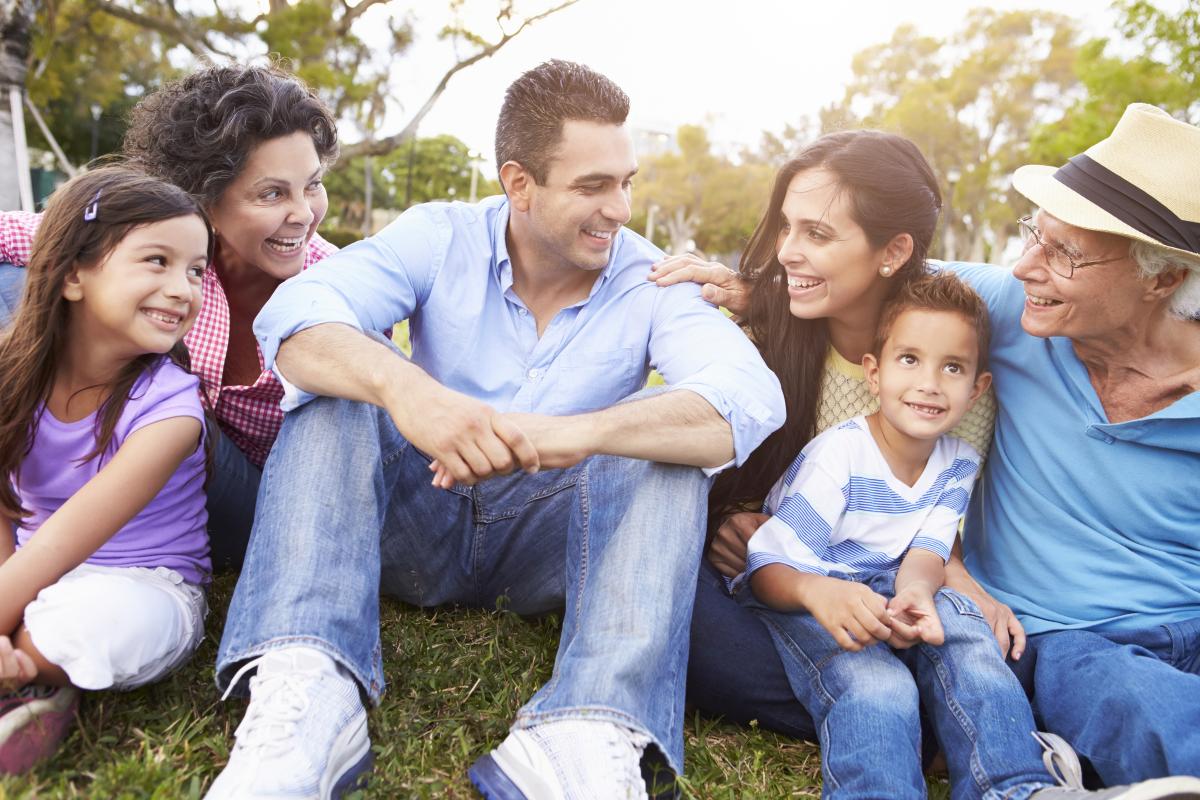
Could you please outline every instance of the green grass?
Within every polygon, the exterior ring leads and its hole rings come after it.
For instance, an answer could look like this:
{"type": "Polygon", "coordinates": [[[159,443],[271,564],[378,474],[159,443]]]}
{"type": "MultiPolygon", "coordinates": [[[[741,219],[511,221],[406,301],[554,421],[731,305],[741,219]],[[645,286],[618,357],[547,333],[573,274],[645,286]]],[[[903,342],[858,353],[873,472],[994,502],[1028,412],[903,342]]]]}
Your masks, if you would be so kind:
{"type": "MultiPolygon", "coordinates": [[[[385,672],[390,687],[381,707],[369,715],[376,764],[367,788],[353,798],[475,798],[465,772],[472,761],[502,740],[517,709],[551,673],[559,626],[555,617],[527,620],[512,614],[456,609],[423,611],[385,600],[382,611],[385,672]]],[[[213,662],[233,579],[223,576],[213,585],[207,639],[189,665],[158,685],[127,693],[102,692],[85,695],[79,722],[56,757],[25,777],[0,779],[0,798],[199,798],[225,762],[234,731],[244,710],[244,701],[220,702],[213,683],[213,662]]],[[[794,798],[819,796],[819,765],[816,747],[768,732],[718,723],[691,715],[686,728],[687,774],[680,784],[684,798],[794,798]]],[[[931,786],[934,797],[946,797],[944,784],[931,786]]]]}

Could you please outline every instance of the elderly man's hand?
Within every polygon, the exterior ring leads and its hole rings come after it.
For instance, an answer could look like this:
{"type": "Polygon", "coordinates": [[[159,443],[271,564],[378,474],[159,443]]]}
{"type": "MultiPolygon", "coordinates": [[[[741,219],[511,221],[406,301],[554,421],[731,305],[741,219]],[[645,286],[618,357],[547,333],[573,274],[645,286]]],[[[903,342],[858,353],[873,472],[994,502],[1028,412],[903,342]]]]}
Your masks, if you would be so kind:
{"type": "Polygon", "coordinates": [[[1017,661],[1025,651],[1026,637],[1023,627],[1010,608],[992,597],[967,571],[960,562],[956,569],[947,564],[945,586],[967,596],[977,604],[995,635],[1003,657],[1010,656],[1017,661]]]}

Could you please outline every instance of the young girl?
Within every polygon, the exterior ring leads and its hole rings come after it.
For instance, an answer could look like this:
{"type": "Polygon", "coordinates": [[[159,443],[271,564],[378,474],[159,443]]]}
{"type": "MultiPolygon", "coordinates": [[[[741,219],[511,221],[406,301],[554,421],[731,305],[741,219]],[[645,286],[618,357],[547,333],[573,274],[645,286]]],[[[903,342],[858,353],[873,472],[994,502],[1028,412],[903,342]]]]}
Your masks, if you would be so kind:
{"type": "Polygon", "coordinates": [[[103,167],[71,180],[51,198],[31,257],[23,301],[11,326],[0,335],[0,513],[16,532],[0,541],[0,774],[23,772],[54,749],[74,715],[79,689],[132,688],[161,678],[186,660],[200,642],[206,606],[202,586],[211,570],[206,532],[204,420],[195,378],[186,371],[187,355],[181,341],[201,307],[201,284],[212,249],[212,232],[195,202],[184,191],[126,167],[103,167]]]}

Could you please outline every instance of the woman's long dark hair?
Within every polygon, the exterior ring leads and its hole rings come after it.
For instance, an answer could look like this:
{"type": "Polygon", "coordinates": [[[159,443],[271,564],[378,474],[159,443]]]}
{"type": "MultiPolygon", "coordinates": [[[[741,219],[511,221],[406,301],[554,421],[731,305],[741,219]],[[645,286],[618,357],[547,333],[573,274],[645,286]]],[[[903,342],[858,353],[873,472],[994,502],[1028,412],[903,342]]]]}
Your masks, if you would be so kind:
{"type": "MultiPolygon", "coordinates": [[[[193,214],[208,223],[196,201],[183,190],[126,166],[106,166],[80,175],[60,187],[51,198],[34,241],[22,300],[10,327],[0,333],[0,517],[16,523],[29,514],[21,506],[13,482],[34,441],[41,407],[48,399],[66,341],[70,303],[62,296],[66,279],[76,269],[96,269],[129,232],[139,226],[193,214]]],[[[103,455],[110,447],[117,422],[134,384],[141,375],[161,362],[162,354],[148,353],[129,362],[114,379],[96,415],[96,447],[84,460],[103,455]]],[[[189,355],[181,339],[166,356],[187,369],[189,355]]],[[[214,238],[209,226],[208,249],[211,261],[214,238]]]]}
{"type": "Polygon", "coordinates": [[[741,276],[751,284],[748,311],[742,323],[768,365],[781,380],[788,415],[783,426],[766,439],[740,468],[720,474],[710,494],[710,528],[714,529],[728,514],[741,510],[756,510],[798,451],[815,435],[822,380],[829,344],[828,325],[825,319],[802,319],[791,316],[784,270],[777,257],[783,203],[792,179],[801,172],[821,168],[836,175],[840,190],[848,196],[850,212],[874,249],[884,248],[897,234],[909,233],[913,240],[913,253],[892,279],[892,291],[926,271],[927,255],[941,207],[941,195],[934,172],[916,146],[902,136],[871,130],[857,130],[826,134],[807,146],[777,173],[768,208],[750,240],[739,265],[741,276]]]}

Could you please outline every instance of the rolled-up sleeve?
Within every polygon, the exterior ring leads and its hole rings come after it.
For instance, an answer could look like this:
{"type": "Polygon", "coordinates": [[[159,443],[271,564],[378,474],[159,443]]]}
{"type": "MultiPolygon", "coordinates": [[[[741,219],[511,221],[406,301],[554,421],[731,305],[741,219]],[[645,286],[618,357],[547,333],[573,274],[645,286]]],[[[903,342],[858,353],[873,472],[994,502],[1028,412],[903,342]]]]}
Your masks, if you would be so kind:
{"type": "Polygon", "coordinates": [[[701,298],[699,287],[694,284],[684,284],[657,290],[650,344],[651,363],[672,389],[688,389],[705,398],[731,426],[735,458],[719,470],[735,464],[740,466],[763,440],[783,424],[786,411],[779,380],[763,361],[756,348],[739,328],[719,311],[701,298]]]}
{"type": "Polygon", "coordinates": [[[278,370],[275,361],[281,343],[296,332],[325,323],[341,323],[362,331],[387,331],[397,322],[407,319],[425,300],[444,260],[450,233],[450,223],[435,211],[415,206],[382,231],[329,256],[310,269],[282,283],[256,317],[253,328],[263,355],[264,367],[273,369],[285,386],[284,410],[303,404],[313,396],[296,388],[278,370]]]}

